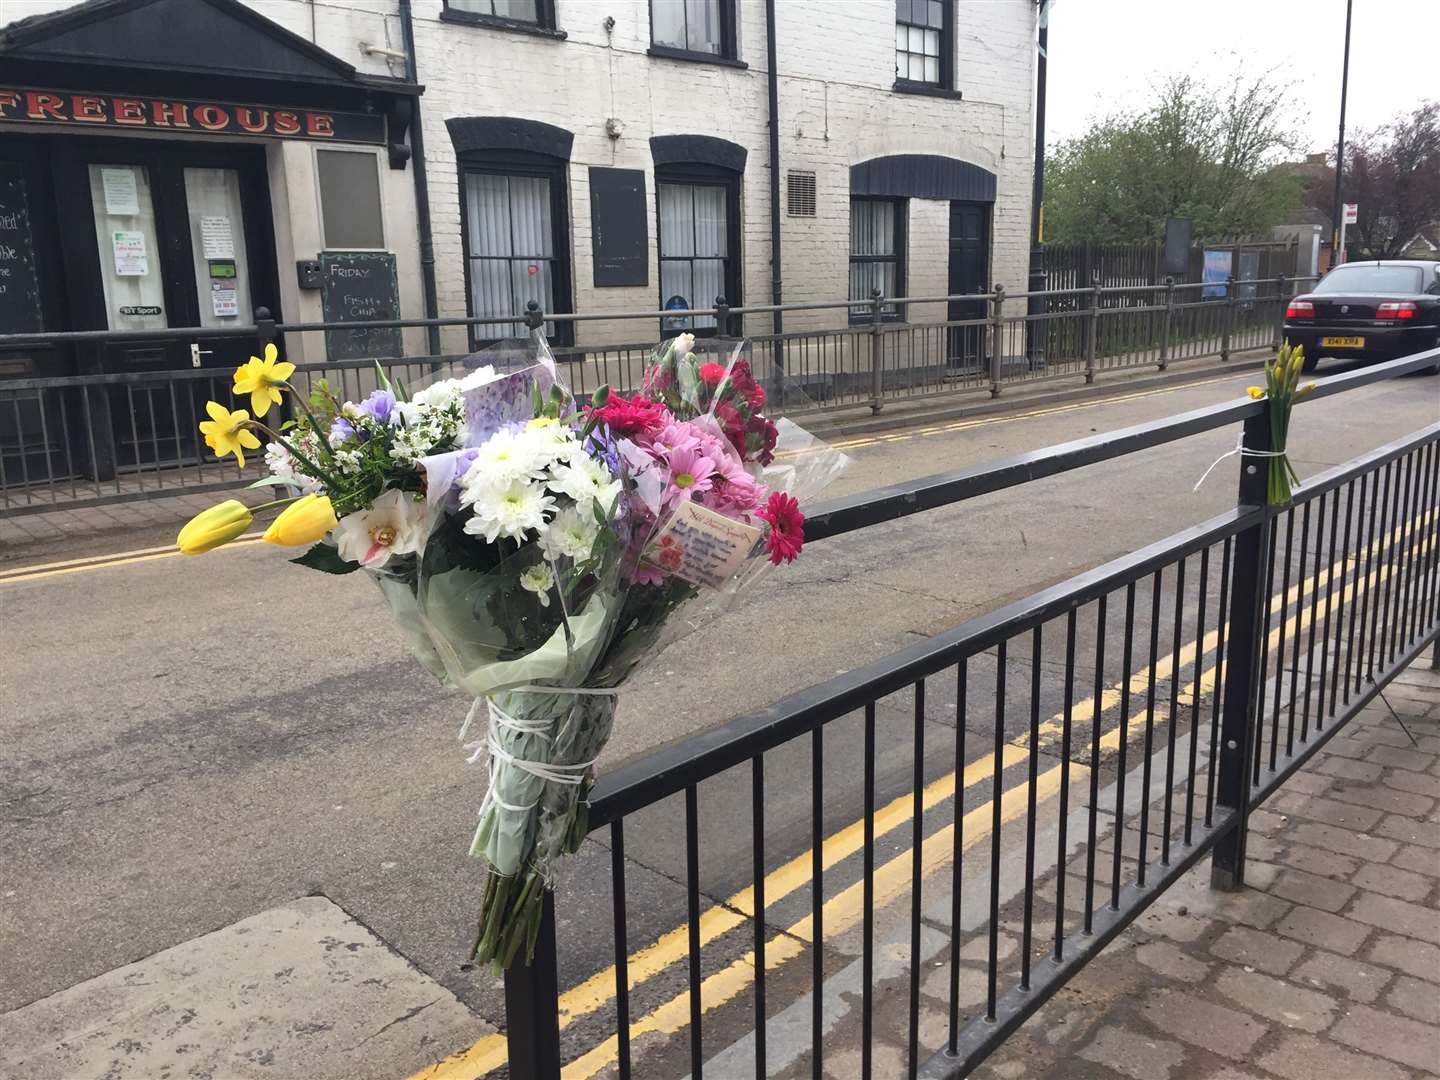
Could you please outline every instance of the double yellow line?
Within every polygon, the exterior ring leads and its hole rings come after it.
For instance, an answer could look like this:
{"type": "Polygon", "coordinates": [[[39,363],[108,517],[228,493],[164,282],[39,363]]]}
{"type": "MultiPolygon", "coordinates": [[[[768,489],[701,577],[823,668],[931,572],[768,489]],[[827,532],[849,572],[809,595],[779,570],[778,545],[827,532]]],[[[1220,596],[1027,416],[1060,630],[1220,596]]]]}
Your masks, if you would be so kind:
{"type": "MultiPolygon", "coordinates": [[[[1295,604],[1298,611],[1270,632],[1266,649],[1275,649],[1283,634],[1299,634],[1322,615],[1319,604],[1298,608],[1304,597],[1342,576],[1365,554],[1397,537],[1406,538],[1436,518],[1432,512],[1371,542],[1368,547],[1272,597],[1282,614],[1295,604]]],[[[507,1055],[505,1037],[499,1033],[415,1074],[409,1080],[469,1080],[503,1065],[507,1055]]],[[[688,924],[682,924],[628,958],[628,985],[631,990],[688,955],[688,924]]],[[[560,995],[560,1028],[613,1000],[616,970],[612,965],[560,995]]],[[[711,1012],[743,992],[755,979],[754,952],[750,952],[701,982],[702,1011],[711,1012]]],[[[754,888],[746,888],[702,913],[699,924],[701,947],[754,916],[754,888]]],[[[959,778],[953,772],[930,783],[921,794],[925,811],[954,796],[958,780],[964,790],[994,778],[995,758],[990,753],[966,766],[959,778]]],[[[630,1024],[632,1041],[645,1033],[674,1034],[689,1024],[689,994],[686,990],[630,1024]]],[[[764,878],[767,906],[811,882],[812,853],[807,850],[764,878]]],[[[766,971],[775,969],[802,953],[814,932],[808,915],[766,941],[766,971]]],[[[863,913],[863,882],[857,881],[823,905],[826,933],[838,933],[854,925],[863,913]]],[[[874,871],[875,908],[885,906],[908,887],[913,853],[907,850],[874,871]]],[[[618,1036],[611,1036],[562,1069],[565,1080],[585,1080],[614,1063],[618,1056],[618,1036]]],[[[1156,661],[1152,668],[1157,685],[1174,670],[1211,654],[1219,643],[1217,630],[1156,661]]],[[[828,868],[855,853],[863,844],[863,818],[830,835],[821,845],[822,867],[828,868]]],[[[953,825],[944,826],[921,843],[922,875],[926,878],[949,863],[953,850],[953,825]]],[[[911,821],[914,796],[906,794],[875,813],[874,834],[877,838],[911,821]]],[[[1388,578],[1391,569],[1384,566],[1331,592],[1330,606],[1353,601],[1388,578]]],[[[964,850],[989,835],[993,805],[989,801],[963,815],[964,850]]],[[[1022,783],[1002,793],[1001,818],[1005,824],[1024,813],[1029,786],[1022,783]]],[[[1037,799],[1048,799],[1058,790],[1062,767],[1057,765],[1036,777],[1037,799]]],[[[1063,733],[1063,714],[1039,726],[1042,749],[1063,733]]],[[[1013,743],[1006,746],[1001,771],[1028,760],[1030,749],[1013,743]]],[[[1193,682],[1193,693],[1201,695],[1214,690],[1216,668],[1212,665],[1193,682]]],[[[1099,698],[1102,714],[1119,704],[1122,686],[1108,687],[1099,698]]],[[[1145,693],[1152,669],[1145,668],[1130,676],[1130,693],[1145,693]]],[[[1100,738],[1101,751],[1118,750],[1121,728],[1117,725],[1100,738]]],[[[1093,697],[1072,705],[1073,718],[1092,717],[1096,704],[1093,697]]],[[[1072,763],[1070,767],[1078,783],[1088,776],[1088,767],[1072,763]]],[[[1146,708],[1127,719],[1130,730],[1145,720],[1146,708]]],[[[1170,718],[1157,706],[1155,717],[1161,724],[1170,718]]]]}
{"type": "MultiPolygon", "coordinates": [[[[36,567],[24,567],[0,572],[0,586],[38,580],[88,571],[128,565],[183,555],[174,544],[164,546],[49,563],[36,567]]],[[[236,548],[259,543],[263,534],[258,531],[243,536],[228,544],[226,548],[236,548]]]]}

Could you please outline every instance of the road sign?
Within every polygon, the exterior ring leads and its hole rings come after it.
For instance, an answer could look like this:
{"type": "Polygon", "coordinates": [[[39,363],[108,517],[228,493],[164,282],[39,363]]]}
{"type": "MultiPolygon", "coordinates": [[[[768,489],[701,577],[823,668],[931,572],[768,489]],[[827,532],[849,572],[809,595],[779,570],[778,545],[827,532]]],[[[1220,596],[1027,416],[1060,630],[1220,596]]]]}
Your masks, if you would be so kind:
{"type": "Polygon", "coordinates": [[[1343,206],[1343,222],[1346,224],[1355,224],[1358,220],[1358,203],[1345,203],[1343,206]]]}

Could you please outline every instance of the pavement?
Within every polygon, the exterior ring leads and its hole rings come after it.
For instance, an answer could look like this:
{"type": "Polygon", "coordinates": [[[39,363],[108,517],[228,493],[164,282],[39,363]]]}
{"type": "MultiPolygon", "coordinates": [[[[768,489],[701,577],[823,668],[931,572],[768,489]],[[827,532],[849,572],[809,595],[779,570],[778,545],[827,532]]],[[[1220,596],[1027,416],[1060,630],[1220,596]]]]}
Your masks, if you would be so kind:
{"type": "MultiPolygon", "coordinates": [[[[497,981],[459,967],[473,919],[479,876],[462,851],[482,783],[452,742],[464,706],[422,676],[367,588],[291,568],[253,541],[198,560],[116,545],[90,556],[53,544],[49,556],[33,547],[0,574],[0,734],[9,749],[0,769],[0,955],[0,1046],[35,1046],[26,1018],[93,1028],[95,981],[152,959],[170,971],[194,969],[165,955],[208,939],[224,952],[227,932],[255,917],[279,917],[303,897],[322,897],[351,919],[367,956],[407,963],[421,986],[367,999],[352,996],[366,979],[309,983],[354,1021],[351,1031],[315,1033],[303,1075],[345,1077],[356,1031],[415,1030],[416,1039],[372,1039],[364,1052],[376,1075],[477,1076],[494,1057],[501,1005],[497,981]],[[429,1069],[449,1052],[469,1049],[466,1065],[429,1069]],[[421,999],[447,1004],[404,1019],[421,999]]],[[[1205,465],[1233,446],[1233,432],[1217,433],[814,546],[761,596],[670,651],[630,686],[604,768],[873,659],[1231,506],[1233,467],[1190,492],[1205,465]],[[732,664],[734,640],[776,642],[732,664]]],[[[862,433],[842,440],[857,462],[833,495],[981,461],[1235,397],[1254,376],[1240,371],[1190,383],[942,420],[917,428],[862,433]]],[[[646,989],[653,1042],[685,1028],[672,1003],[685,986],[685,966],[670,929],[684,925],[683,840],[671,809],[627,829],[627,880],[634,949],[651,948],[646,989]]],[[[562,874],[562,986],[568,989],[567,1049],[606,1072],[609,949],[609,898],[586,886],[611,862],[603,836],[595,838],[562,874]]],[[[1313,404],[1291,442],[1302,476],[1434,421],[1440,413],[1440,383],[1404,378],[1313,404]]],[[[750,879],[745,830],[733,828],[747,780],[705,785],[703,901],[723,913],[750,879]]],[[[970,744],[957,782],[956,727],[939,692],[926,731],[925,777],[938,801],[959,785],[967,813],[988,814],[988,765],[970,744]]],[[[807,861],[809,790],[796,790],[784,758],[767,775],[767,870],[807,861]]],[[[884,801],[904,795],[912,770],[907,747],[884,743],[877,754],[877,786],[884,801]]],[[[855,725],[836,724],[827,739],[826,776],[853,777],[861,759],[855,725]]],[[[705,973],[724,973],[743,960],[745,936],[718,931],[706,938],[705,973]]],[[[793,887],[788,899],[767,888],[779,931],[804,912],[808,890],[793,887]]],[[[880,852],[907,861],[906,813],[892,809],[880,852]]],[[[826,822],[855,820],[854,791],[827,785],[826,822]]],[[[845,968],[858,932],[836,907],[834,966],[845,968]]],[[[245,1076],[233,1057],[165,1075],[245,1076]]],[[[1024,758],[1022,731],[1007,728],[1006,781],[1024,758]]],[[[221,992],[212,986],[165,1003],[182,1011],[221,992]]],[[[242,1044],[294,1042],[240,1028],[242,1044]]],[[[253,1075],[297,1076],[294,1055],[287,1062],[253,1075]]],[[[1053,658],[1045,657],[1045,694],[1054,697],[1053,658]]],[[[790,991],[805,992],[803,972],[786,972],[790,991]]],[[[907,715],[903,698],[882,714],[889,722],[907,715]]],[[[1055,753],[1036,747],[1050,773],[1055,753]]]]}
{"type": "MultiPolygon", "coordinates": [[[[1427,654],[1400,676],[1252,817],[1245,888],[1235,893],[1210,890],[1208,862],[1189,872],[1025,1024],[973,1077],[1093,1080],[1127,1077],[1133,1080],[1403,1080],[1436,1076],[1440,1067],[1440,673],[1427,654]]],[[[929,998],[923,1023],[943,1031],[945,999],[929,998]]],[[[830,1075],[852,1076],[842,1061],[830,1075]]],[[[1005,949],[1013,952],[1017,940],[1007,933],[1005,949]]],[[[897,1061],[894,1045],[878,1051],[897,1061]]]]}

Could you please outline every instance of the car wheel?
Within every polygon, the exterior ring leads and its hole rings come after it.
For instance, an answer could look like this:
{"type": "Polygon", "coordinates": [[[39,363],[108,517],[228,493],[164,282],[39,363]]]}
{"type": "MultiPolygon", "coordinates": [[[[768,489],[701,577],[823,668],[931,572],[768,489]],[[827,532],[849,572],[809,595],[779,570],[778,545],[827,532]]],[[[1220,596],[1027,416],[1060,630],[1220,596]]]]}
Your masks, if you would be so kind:
{"type": "Polygon", "coordinates": [[[1303,356],[1302,365],[1302,372],[1307,373],[1313,373],[1316,369],[1319,359],[1318,355],[1312,353],[1308,353],[1303,356]]]}

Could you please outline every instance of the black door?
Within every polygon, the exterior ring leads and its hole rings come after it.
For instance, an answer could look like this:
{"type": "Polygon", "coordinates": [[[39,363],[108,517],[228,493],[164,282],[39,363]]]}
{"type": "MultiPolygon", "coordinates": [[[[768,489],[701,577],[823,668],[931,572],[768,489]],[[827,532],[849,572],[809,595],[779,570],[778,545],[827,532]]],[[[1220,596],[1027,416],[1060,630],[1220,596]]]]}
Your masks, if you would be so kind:
{"type": "MultiPolygon", "coordinates": [[[[989,253],[989,225],[990,203],[951,201],[950,208],[948,289],[950,295],[977,294],[985,292],[989,253]]],[[[985,365],[987,333],[984,326],[952,327],[948,336],[948,366],[972,370],[985,365]]],[[[948,305],[947,319],[954,320],[984,319],[987,313],[985,300],[953,301],[948,305]]]]}
{"type": "Polygon", "coordinates": [[[213,331],[252,323],[254,309],[262,305],[278,315],[274,254],[263,148],[145,143],[109,140],[66,140],[56,155],[57,198],[70,252],[66,266],[71,302],[85,327],[137,331],[195,326],[195,335],[181,339],[141,338],[106,344],[86,357],[91,371],[128,374],[200,367],[217,369],[216,383],[175,383],[152,380],[111,388],[109,408],[116,469],[192,460],[201,451],[194,421],[208,396],[224,397],[222,370],[231,369],[258,350],[254,337],[217,337],[213,331]]]}
{"type": "MultiPolygon", "coordinates": [[[[67,328],[61,280],[50,165],[43,140],[10,135],[0,145],[0,335],[37,333],[67,328]]],[[[73,355],[69,348],[43,344],[0,346],[0,487],[15,487],[61,479],[72,471],[64,439],[65,426],[58,394],[27,387],[20,381],[74,374],[73,355]]]]}

